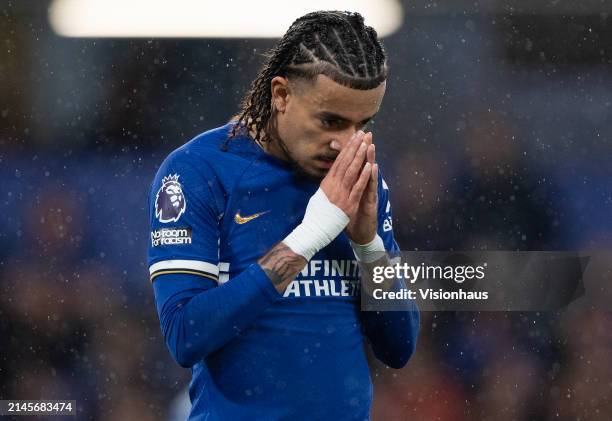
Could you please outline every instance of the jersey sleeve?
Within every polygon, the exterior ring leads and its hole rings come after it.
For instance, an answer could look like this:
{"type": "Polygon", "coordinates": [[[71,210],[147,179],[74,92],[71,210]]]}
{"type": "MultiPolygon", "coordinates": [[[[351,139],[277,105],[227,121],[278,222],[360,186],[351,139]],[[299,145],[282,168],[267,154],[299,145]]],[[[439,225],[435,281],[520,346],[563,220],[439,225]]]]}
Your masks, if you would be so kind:
{"type": "Polygon", "coordinates": [[[400,249],[394,237],[393,230],[393,226],[392,211],[389,194],[389,189],[380,171],[379,172],[378,195],[378,234],[382,239],[386,250],[390,257],[391,258],[399,257],[400,249]]]}
{"type": "MultiPolygon", "coordinates": [[[[405,300],[405,309],[398,311],[362,311],[361,315],[364,332],[370,343],[375,356],[382,362],[393,368],[403,368],[415,351],[420,325],[420,314],[415,300],[405,300]]],[[[400,250],[393,233],[391,204],[389,198],[389,188],[379,171],[378,210],[378,233],[392,262],[400,260],[400,250]]],[[[404,284],[402,280],[394,286],[400,289],[404,284]]]]}
{"type": "Polygon", "coordinates": [[[148,263],[159,319],[165,342],[174,359],[183,367],[191,367],[199,361],[222,347],[252,325],[256,319],[281,296],[256,262],[224,284],[218,284],[219,245],[220,233],[219,226],[225,201],[222,187],[214,172],[205,161],[179,149],[168,157],[161,166],[152,184],[149,198],[150,226],[151,235],[149,243],[148,263]]]}
{"type": "Polygon", "coordinates": [[[214,281],[218,280],[219,240],[219,224],[222,206],[218,184],[214,171],[203,162],[196,165],[190,161],[190,155],[179,150],[170,155],[161,165],[152,184],[149,199],[150,240],[148,246],[148,262],[151,282],[163,274],[189,274],[214,281]]]}

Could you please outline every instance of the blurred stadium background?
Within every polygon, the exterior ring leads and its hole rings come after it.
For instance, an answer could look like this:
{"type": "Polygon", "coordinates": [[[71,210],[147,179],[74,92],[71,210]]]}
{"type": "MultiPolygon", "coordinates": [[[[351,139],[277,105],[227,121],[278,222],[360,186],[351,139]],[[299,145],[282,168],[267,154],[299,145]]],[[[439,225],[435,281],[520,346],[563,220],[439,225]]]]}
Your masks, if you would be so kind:
{"type": "MultiPolygon", "coordinates": [[[[145,262],[147,240],[147,192],[157,166],[167,153],[202,131],[224,124],[233,113],[274,39],[60,38],[50,27],[47,14],[49,0],[0,0],[0,393],[0,399],[77,399],[81,420],[149,420],[180,419],[186,408],[185,389],[191,375],[172,361],[161,336],[145,262]]],[[[612,245],[612,3],[596,1],[403,1],[403,25],[385,39],[391,72],[384,104],[372,127],[383,172],[391,190],[397,240],[404,250],[484,249],[491,250],[604,250],[612,245]]],[[[447,313],[424,313],[418,351],[405,369],[394,371],[372,361],[372,374],[375,384],[374,420],[612,420],[612,314],[600,312],[560,313],[447,313]]]]}

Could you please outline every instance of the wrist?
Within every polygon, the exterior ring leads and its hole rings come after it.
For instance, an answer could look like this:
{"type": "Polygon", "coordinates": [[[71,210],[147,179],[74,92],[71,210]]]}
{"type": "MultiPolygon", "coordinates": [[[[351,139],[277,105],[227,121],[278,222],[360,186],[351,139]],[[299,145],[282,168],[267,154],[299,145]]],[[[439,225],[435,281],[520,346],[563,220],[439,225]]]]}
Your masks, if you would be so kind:
{"type": "Polygon", "coordinates": [[[315,253],[329,244],[332,240],[336,238],[349,222],[348,216],[338,207],[329,200],[323,190],[319,188],[309,201],[302,223],[295,228],[283,241],[292,251],[309,261],[315,253]]]}
{"type": "Polygon", "coordinates": [[[377,233],[374,238],[369,242],[365,244],[360,244],[356,243],[351,240],[350,243],[356,258],[360,262],[367,263],[371,263],[381,258],[386,252],[382,238],[378,234],[377,233]]]}

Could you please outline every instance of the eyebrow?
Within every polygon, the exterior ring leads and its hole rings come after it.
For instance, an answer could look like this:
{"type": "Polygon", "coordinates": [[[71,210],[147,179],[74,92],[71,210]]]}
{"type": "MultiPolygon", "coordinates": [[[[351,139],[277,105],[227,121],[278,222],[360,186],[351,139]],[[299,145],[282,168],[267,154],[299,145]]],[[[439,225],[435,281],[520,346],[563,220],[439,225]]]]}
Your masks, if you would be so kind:
{"type": "MultiPolygon", "coordinates": [[[[338,120],[342,122],[346,122],[350,123],[352,121],[351,120],[347,118],[337,114],[330,112],[324,111],[324,112],[317,113],[318,117],[332,120],[338,120]]],[[[363,120],[359,123],[366,125],[372,118],[374,118],[376,114],[373,115],[363,120]]]]}

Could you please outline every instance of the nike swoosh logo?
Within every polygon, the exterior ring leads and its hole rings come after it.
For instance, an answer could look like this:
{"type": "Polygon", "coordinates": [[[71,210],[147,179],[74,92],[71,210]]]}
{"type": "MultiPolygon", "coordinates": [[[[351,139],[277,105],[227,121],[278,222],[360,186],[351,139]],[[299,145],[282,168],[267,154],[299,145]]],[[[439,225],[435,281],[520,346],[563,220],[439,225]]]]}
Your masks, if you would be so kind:
{"type": "Polygon", "coordinates": [[[260,212],[247,216],[244,217],[240,215],[239,211],[235,214],[234,221],[238,224],[244,224],[265,214],[271,211],[269,209],[268,211],[260,212]]]}

